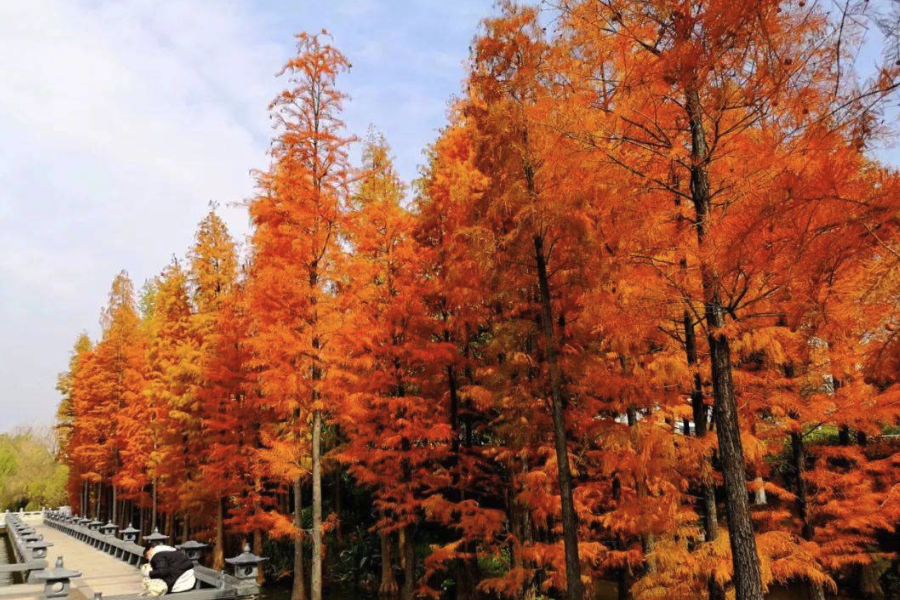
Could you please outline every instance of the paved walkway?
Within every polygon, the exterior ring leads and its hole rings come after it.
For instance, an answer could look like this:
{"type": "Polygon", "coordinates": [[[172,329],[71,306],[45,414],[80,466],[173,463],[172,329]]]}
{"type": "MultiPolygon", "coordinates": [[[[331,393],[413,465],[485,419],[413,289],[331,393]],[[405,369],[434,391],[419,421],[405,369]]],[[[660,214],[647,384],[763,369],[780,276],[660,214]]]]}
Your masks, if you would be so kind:
{"type": "MultiPolygon", "coordinates": [[[[89,545],[41,523],[33,525],[37,533],[43,534],[45,540],[53,544],[48,550],[48,566],[52,568],[58,556],[63,556],[65,568],[81,572],[83,576],[73,580],[69,600],[91,600],[96,592],[102,592],[104,597],[140,593],[142,577],[138,569],[105,553],[89,545]]],[[[38,600],[42,598],[43,585],[26,584],[4,588],[0,586],[0,600],[38,600]]]]}

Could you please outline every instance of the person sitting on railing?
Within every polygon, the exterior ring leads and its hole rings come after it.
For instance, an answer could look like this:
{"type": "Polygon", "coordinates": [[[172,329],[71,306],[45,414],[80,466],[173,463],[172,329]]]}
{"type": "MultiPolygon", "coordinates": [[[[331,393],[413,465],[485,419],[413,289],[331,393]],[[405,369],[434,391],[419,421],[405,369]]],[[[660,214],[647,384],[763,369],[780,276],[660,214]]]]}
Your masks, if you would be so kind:
{"type": "Polygon", "coordinates": [[[173,547],[165,545],[158,545],[146,549],[144,554],[149,562],[141,566],[141,571],[144,576],[143,584],[144,590],[141,596],[160,596],[170,593],[184,592],[194,589],[196,581],[192,561],[182,552],[173,547]]]}

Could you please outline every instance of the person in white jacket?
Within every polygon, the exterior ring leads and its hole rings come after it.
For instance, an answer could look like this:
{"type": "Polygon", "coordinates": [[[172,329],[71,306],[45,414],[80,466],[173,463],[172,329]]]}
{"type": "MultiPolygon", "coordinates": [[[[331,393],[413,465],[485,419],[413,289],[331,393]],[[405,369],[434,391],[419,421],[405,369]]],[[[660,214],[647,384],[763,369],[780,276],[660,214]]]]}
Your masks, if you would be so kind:
{"type": "Polygon", "coordinates": [[[194,589],[196,582],[192,561],[182,552],[173,547],[165,545],[159,545],[148,548],[144,553],[148,563],[141,566],[141,571],[144,576],[143,585],[144,589],[143,596],[160,596],[169,593],[185,592],[194,589]]]}

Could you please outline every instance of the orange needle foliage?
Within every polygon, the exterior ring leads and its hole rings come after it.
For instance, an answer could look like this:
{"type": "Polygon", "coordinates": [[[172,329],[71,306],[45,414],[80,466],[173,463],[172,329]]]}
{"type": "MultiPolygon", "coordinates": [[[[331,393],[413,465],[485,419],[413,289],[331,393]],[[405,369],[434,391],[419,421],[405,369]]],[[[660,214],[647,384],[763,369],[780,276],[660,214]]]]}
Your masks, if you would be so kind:
{"type": "Polygon", "coordinates": [[[839,589],[900,594],[897,524],[900,519],[900,345],[897,304],[900,281],[900,175],[868,155],[885,103],[900,84],[898,68],[887,63],[869,83],[847,68],[863,40],[863,12],[837,23],[814,2],[652,0],[561,0],[549,20],[535,7],[504,0],[473,41],[464,91],[454,103],[411,195],[396,173],[387,140],[373,132],[364,140],[359,168],[350,163],[355,138],[345,132],[338,78],[350,65],[325,34],[297,36],[297,53],[282,70],[287,89],[269,105],[275,128],[269,168],[257,174],[258,194],[247,203],[253,228],[243,265],[222,220],[212,212],[202,221],[185,269],[176,260],[147,286],[139,311],[127,276],[116,277],[99,342],[79,337],[67,372],[61,376],[60,433],[73,503],[85,514],[163,527],[173,537],[211,540],[214,566],[251,535],[255,551],[273,553],[273,576],[293,575],[293,600],[321,600],[324,588],[353,582],[386,600],[585,597],[759,600],[774,587],[798,587],[815,600],[839,589]]]}

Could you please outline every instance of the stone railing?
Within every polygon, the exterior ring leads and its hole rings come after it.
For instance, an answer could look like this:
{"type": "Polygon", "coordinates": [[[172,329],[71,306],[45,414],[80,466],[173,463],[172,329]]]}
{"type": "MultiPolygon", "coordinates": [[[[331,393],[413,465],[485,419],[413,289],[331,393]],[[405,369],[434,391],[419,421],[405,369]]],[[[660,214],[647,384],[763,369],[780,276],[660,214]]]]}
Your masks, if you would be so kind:
{"type": "Polygon", "coordinates": [[[22,573],[25,579],[29,581],[34,581],[34,573],[47,567],[47,548],[52,545],[43,540],[43,536],[36,533],[34,529],[24,521],[24,513],[5,513],[5,528],[12,547],[16,562],[12,564],[0,565],[0,572],[11,573],[22,573]]]}
{"type": "MultiPolygon", "coordinates": [[[[225,561],[234,568],[232,576],[200,565],[203,551],[209,546],[193,541],[178,546],[194,563],[194,570],[197,583],[194,590],[177,594],[178,600],[213,600],[248,599],[257,597],[260,591],[256,581],[259,565],[266,559],[253,555],[246,546],[243,554],[225,561]]],[[[56,511],[46,511],[43,516],[45,524],[92,546],[96,549],[136,567],[142,564],[145,547],[137,544],[140,537],[140,531],[132,527],[119,531],[116,525],[56,511]]],[[[152,546],[165,542],[168,537],[155,530],[142,538],[145,544],[152,546]]],[[[133,600],[138,595],[108,596],[104,600],[133,600]]],[[[62,585],[57,577],[54,581],[56,586],[68,589],[69,579],[62,585]]],[[[37,574],[37,578],[43,580],[48,576],[37,574]]],[[[67,575],[60,564],[60,575],[67,575]]],[[[51,596],[58,599],[66,596],[51,596]]],[[[81,575],[76,573],[69,578],[81,575]]]]}
{"type": "Polygon", "coordinates": [[[43,515],[43,511],[27,511],[21,510],[17,512],[11,512],[7,510],[4,512],[0,512],[0,527],[5,527],[9,517],[12,516],[22,521],[29,522],[40,522],[43,515]]]}

